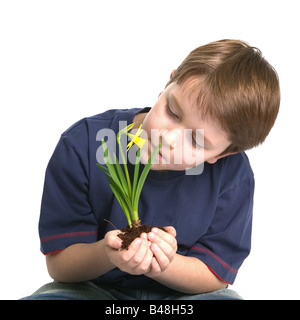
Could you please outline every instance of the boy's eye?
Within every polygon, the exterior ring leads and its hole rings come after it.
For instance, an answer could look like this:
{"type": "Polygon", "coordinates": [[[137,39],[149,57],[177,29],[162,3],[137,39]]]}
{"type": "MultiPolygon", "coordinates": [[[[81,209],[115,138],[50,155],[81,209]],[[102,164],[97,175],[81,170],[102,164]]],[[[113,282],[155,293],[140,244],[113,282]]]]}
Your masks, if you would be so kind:
{"type": "Polygon", "coordinates": [[[196,148],[197,144],[196,140],[193,134],[192,137],[192,142],[193,146],[195,146],[196,148]]]}
{"type": "Polygon", "coordinates": [[[179,120],[179,118],[170,108],[168,104],[166,106],[166,110],[168,115],[176,120],[179,120]]]}
{"type": "Polygon", "coordinates": [[[198,143],[194,134],[192,134],[192,145],[196,148],[204,148],[201,143],[200,145],[199,142],[198,143]]]}

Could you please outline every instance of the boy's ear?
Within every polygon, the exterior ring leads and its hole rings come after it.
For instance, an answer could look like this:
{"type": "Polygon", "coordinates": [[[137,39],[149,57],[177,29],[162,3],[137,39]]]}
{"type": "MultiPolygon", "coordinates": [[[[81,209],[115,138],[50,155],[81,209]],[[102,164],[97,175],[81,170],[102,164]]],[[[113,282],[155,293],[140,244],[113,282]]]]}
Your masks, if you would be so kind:
{"type": "Polygon", "coordinates": [[[173,76],[176,71],[176,69],[175,69],[171,72],[170,77],[170,79],[166,85],[165,88],[170,84],[170,80],[171,81],[173,76]]]}
{"type": "Polygon", "coordinates": [[[176,71],[176,69],[173,69],[173,70],[170,76],[170,80],[171,80],[173,76],[176,71]]]}
{"type": "MultiPolygon", "coordinates": [[[[170,83],[171,80],[173,76],[176,71],[176,69],[174,69],[171,74],[170,77],[170,79],[167,83],[165,87],[165,90],[167,88],[170,83]]],[[[159,93],[158,98],[163,92],[163,91],[159,93]]]]}
{"type": "Polygon", "coordinates": [[[231,152],[233,153],[228,153],[221,155],[219,155],[208,160],[207,161],[208,163],[213,164],[217,162],[217,160],[218,160],[224,157],[231,155],[236,154],[236,152],[231,152]]]}
{"type": "Polygon", "coordinates": [[[176,71],[176,69],[175,69],[171,72],[170,77],[170,79],[165,87],[166,88],[170,83],[172,79],[174,74],[176,71]]]}

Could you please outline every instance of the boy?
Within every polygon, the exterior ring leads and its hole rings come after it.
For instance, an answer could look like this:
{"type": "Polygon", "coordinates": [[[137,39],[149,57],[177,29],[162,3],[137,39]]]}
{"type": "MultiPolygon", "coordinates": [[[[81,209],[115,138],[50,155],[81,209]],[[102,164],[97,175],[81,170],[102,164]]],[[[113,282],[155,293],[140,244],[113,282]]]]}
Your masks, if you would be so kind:
{"type": "Polygon", "coordinates": [[[152,109],[111,110],[99,115],[79,121],[63,134],[49,163],[46,174],[39,227],[42,251],[45,255],[49,274],[56,282],[44,286],[28,299],[241,299],[234,291],[227,289],[228,284],[233,283],[239,268],[250,251],[250,244],[254,186],[254,176],[244,151],[263,142],[274,124],[280,104],[279,82],[275,71],[261,55],[260,51],[243,42],[234,40],[221,40],[195,49],[172,74],[169,82],[152,109]],[[161,151],[146,180],[139,203],[139,213],[142,223],[154,226],[166,226],[167,233],[155,227],[149,234],[143,234],[132,243],[128,250],[121,250],[121,241],[117,233],[105,219],[119,228],[126,226],[126,219],[110,189],[106,176],[96,166],[96,154],[101,142],[96,139],[98,130],[108,128],[118,133],[120,121],[141,125],[148,138],[148,147],[142,149],[142,159],[146,159],[153,148],[151,134],[154,129],[160,133],[159,140],[169,147],[168,157],[161,151]],[[176,145],[186,143],[182,137],[186,129],[192,133],[189,160],[176,161],[176,145]],[[200,164],[196,156],[199,147],[203,152],[204,171],[200,174],[186,174],[186,169],[200,164]],[[204,129],[204,138],[199,140],[195,135],[196,129],[204,129]]]}

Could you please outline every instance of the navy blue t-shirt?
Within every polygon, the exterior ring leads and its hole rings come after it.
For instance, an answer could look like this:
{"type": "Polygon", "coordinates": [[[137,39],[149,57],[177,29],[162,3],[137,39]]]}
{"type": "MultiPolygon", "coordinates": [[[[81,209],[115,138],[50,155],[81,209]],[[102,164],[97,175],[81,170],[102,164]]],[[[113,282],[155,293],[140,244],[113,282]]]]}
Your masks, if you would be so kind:
{"type": "MultiPolygon", "coordinates": [[[[154,226],[172,226],[177,230],[178,253],[185,256],[196,257],[206,264],[215,275],[225,282],[232,284],[241,265],[250,252],[254,183],[254,177],[246,153],[240,153],[220,159],[214,164],[205,163],[203,172],[198,175],[186,175],[184,171],[150,171],[142,191],[139,204],[139,215],[142,223],[154,226]]],[[[75,243],[91,243],[104,238],[105,233],[113,229],[104,219],[111,221],[119,230],[127,225],[127,220],[118,202],[110,189],[107,177],[96,165],[96,155],[101,143],[96,137],[100,129],[109,128],[116,133],[120,130],[118,121],[126,121],[128,125],[133,122],[134,115],[142,109],[110,110],[108,111],[79,121],[63,133],[49,162],[46,172],[39,225],[42,253],[47,254],[60,251],[75,243]]],[[[94,280],[95,283],[110,284],[135,288],[162,286],[146,276],[134,276],[123,272],[117,268],[94,280]]]]}

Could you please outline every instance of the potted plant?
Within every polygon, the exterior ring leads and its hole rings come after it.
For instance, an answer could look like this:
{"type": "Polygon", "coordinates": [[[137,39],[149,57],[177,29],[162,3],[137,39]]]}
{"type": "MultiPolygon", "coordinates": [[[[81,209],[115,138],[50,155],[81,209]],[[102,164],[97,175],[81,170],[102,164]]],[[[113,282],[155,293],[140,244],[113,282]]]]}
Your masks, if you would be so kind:
{"type": "Polygon", "coordinates": [[[135,123],[132,123],[120,131],[117,135],[117,141],[123,164],[123,170],[114,152],[112,159],[107,146],[104,140],[102,140],[102,146],[104,153],[104,159],[106,167],[97,163],[97,166],[105,173],[108,178],[111,189],[126,216],[128,222],[128,226],[122,229],[119,237],[123,240],[122,249],[127,248],[131,242],[143,232],[150,232],[151,226],[142,225],[138,213],[138,207],[140,195],[145,181],[154,160],[160,148],[160,144],[152,152],[139,177],[140,161],[140,152],[146,140],[140,137],[140,135],[143,131],[140,126],[135,134],[128,133],[134,127],[135,123]],[[127,146],[127,152],[134,143],[138,146],[132,183],[129,174],[122,146],[120,140],[122,135],[126,134],[131,140],[127,146]]]}

